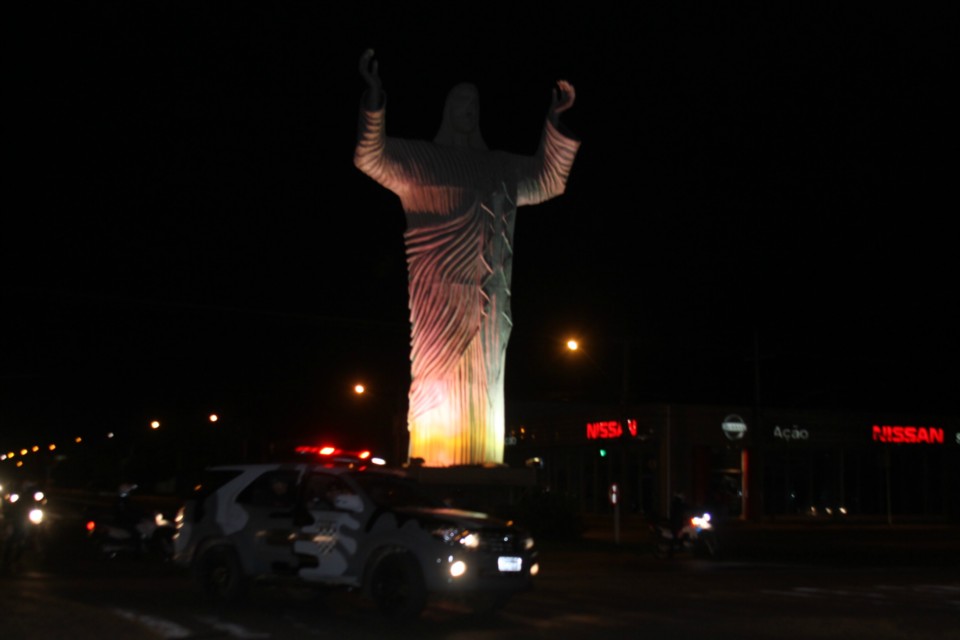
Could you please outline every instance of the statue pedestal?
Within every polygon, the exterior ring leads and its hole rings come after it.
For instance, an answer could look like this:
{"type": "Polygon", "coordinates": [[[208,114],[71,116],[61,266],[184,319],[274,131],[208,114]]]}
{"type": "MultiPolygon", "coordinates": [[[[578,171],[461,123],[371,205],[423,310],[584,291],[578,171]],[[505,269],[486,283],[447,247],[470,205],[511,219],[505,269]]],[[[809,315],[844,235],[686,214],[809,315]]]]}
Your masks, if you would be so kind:
{"type": "Polygon", "coordinates": [[[523,496],[533,491],[537,485],[537,471],[531,468],[471,466],[435,467],[412,467],[407,470],[409,476],[417,480],[451,507],[485,512],[497,515],[503,515],[512,511],[511,507],[516,506],[523,496]]]}

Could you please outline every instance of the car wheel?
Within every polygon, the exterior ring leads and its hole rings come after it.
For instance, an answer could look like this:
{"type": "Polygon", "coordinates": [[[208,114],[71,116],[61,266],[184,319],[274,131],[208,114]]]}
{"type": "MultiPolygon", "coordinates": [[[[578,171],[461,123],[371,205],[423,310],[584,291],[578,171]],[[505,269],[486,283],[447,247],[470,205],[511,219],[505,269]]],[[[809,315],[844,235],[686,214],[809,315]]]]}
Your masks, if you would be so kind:
{"type": "Polygon", "coordinates": [[[231,548],[222,545],[209,548],[203,552],[196,564],[195,570],[196,576],[201,588],[206,595],[217,601],[230,602],[241,599],[245,592],[246,585],[239,559],[236,554],[231,548]]]}
{"type": "Polygon", "coordinates": [[[415,558],[408,554],[392,554],[383,558],[374,569],[371,580],[370,592],[380,612],[389,618],[408,619],[417,617],[426,606],[427,594],[423,575],[415,558]]]}
{"type": "Polygon", "coordinates": [[[174,543],[170,532],[160,531],[153,535],[151,547],[154,554],[158,559],[164,562],[171,560],[174,552],[174,543]]]}
{"type": "Polygon", "coordinates": [[[657,559],[669,559],[672,555],[672,545],[671,541],[667,541],[660,539],[654,545],[654,554],[657,559]]]}

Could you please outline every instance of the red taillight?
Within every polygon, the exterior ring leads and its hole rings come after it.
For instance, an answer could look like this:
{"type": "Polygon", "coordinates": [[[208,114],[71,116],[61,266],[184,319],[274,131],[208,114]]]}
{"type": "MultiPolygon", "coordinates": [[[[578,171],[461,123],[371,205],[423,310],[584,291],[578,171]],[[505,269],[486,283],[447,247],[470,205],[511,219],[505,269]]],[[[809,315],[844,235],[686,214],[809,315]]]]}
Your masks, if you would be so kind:
{"type": "Polygon", "coordinates": [[[95,521],[91,521],[86,522],[86,527],[87,531],[92,533],[95,529],[96,528],[95,521]]]}

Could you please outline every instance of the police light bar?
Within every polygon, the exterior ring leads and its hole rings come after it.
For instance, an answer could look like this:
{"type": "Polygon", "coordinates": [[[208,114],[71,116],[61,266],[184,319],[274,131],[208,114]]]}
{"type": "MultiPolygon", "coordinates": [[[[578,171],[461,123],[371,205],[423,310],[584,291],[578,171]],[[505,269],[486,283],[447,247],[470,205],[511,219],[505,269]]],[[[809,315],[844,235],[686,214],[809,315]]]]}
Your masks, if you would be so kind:
{"type": "Polygon", "coordinates": [[[355,458],[361,460],[365,460],[371,458],[371,452],[367,450],[356,452],[345,451],[339,448],[330,445],[318,446],[309,446],[304,445],[295,447],[295,452],[299,454],[312,454],[324,457],[344,457],[355,458]]]}

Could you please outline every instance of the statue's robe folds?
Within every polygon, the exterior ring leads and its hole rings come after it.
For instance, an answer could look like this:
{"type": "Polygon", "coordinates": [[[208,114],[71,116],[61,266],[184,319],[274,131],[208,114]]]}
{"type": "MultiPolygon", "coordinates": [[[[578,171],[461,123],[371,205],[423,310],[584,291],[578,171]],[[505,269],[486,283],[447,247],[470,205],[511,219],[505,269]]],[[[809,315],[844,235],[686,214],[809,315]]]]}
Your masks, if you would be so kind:
{"type": "Polygon", "coordinates": [[[422,458],[427,466],[502,463],[504,448],[504,371],[506,348],[512,325],[510,295],[514,224],[517,206],[536,204],[562,194],[580,142],[562,133],[548,120],[537,152],[532,156],[438,145],[432,142],[386,137],[384,109],[361,110],[358,140],[354,161],[358,168],[399,197],[406,216],[405,246],[409,273],[409,302],[411,326],[411,383],[408,418],[410,459],[422,458]]]}

